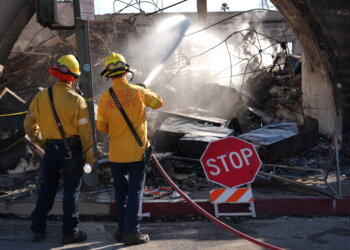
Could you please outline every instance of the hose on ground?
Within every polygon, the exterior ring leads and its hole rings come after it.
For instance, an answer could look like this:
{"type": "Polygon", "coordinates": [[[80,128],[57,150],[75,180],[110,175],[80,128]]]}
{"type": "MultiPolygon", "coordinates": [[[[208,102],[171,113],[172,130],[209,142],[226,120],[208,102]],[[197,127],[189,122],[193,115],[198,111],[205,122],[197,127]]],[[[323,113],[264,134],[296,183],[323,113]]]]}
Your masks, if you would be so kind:
{"type": "Polygon", "coordinates": [[[217,219],[194,202],[184,193],[181,190],[169,177],[163,169],[161,165],[154,155],[153,153],[151,157],[151,158],[159,171],[165,179],[170,186],[177,192],[196,210],[201,214],[215,223],[221,227],[235,234],[240,237],[245,239],[257,245],[264,247],[268,249],[277,250],[281,250],[283,249],[260,241],[245,234],[231,227],[217,219]]]}

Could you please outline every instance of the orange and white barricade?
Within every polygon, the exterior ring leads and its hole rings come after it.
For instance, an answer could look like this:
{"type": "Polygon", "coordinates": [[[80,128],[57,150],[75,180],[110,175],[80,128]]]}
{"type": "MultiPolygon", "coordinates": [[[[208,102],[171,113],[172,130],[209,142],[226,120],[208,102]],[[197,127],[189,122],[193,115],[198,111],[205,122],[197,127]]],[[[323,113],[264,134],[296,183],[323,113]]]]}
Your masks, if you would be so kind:
{"type": "Polygon", "coordinates": [[[252,192],[251,184],[248,184],[247,187],[230,188],[226,188],[216,189],[210,191],[210,201],[214,206],[215,213],[215,217],[226,216],[242,216],[251,215],[252,217],[256,217],[256,213],[254,204],[254,200],[252,192]],[[219,212],[218,204],[228,203],[232,204],[241,203],[248,203],[250,204],[249,208],[249,212],[241,212],[223,213],[219,212]]]}

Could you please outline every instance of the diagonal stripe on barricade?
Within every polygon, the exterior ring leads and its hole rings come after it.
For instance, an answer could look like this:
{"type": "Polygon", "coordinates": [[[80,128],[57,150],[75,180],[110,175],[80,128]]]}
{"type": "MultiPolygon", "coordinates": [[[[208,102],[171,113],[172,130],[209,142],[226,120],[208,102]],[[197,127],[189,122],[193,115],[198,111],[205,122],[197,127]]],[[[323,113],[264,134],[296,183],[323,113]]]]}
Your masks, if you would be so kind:
{"type": "Polygon", "coordinates": [[[247,188],[240,188],[236,189],[233,193],[226,201],[227,202],[235,202],[239,201],[242,197],[248,190],[247,188]]]}
{"type": "Polygon", "coordinates": [[[225,192],[225,189],[217,189],[213,190],[210,194],[210,201],[214,203],[222,194],[223,193],[225,192]]]}

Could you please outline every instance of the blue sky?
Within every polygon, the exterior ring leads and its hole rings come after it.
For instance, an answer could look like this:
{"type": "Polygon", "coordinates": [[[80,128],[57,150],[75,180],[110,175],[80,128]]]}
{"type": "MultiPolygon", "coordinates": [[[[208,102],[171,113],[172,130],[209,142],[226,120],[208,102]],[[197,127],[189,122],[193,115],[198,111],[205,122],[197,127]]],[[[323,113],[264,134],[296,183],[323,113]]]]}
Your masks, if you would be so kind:
{"type": "MultiPolygon", "coordinates": [[[[252,9],[261,7],[261,0],[207,0],[207,5],[208,11],[219,11],[222,3],[227,3],[230,11],[238,11],[252,9]]],[[[95,0],[95,14],[100,14],[113,13],[113,4],[115,1],[114,7],[115,11],[119,11],[130,3],[135,5],[134,7],[130,7],[124,10],[123,13],[132,13],[139,12],[138,7],[136,4],[136,0],[95,0]]],[[[158,9],[153,5],[149,3],[152,2],[157,3],[160,9],[166,7],[182,1],[183,0],[151,0],[143,1],[141,0],[141,8],[146,12],[152,12],[158,9]]],[[[197,0],[188,0],[178,5],[173,7],[166,10],[166,12],[195,12],[197,0]]]]}

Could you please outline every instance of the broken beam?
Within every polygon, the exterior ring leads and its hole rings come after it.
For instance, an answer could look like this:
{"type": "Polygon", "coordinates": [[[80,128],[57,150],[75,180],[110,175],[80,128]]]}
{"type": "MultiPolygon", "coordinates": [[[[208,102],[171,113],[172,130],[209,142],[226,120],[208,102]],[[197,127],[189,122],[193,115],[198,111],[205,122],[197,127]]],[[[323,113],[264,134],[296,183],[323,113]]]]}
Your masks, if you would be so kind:
{"type": "Polygon", "coordinates": [[[301,187],[312,191],[316,193],[321,194],[328,197],[335,199],[339,199],[338,198],[326,192],[320,190],[295,181],[277,175],[271,174],[265,172],[261,172],[260,170],[259,175],[261,175],[266,176],[277,179],[282,181],[291,183],[301,187]]]}

